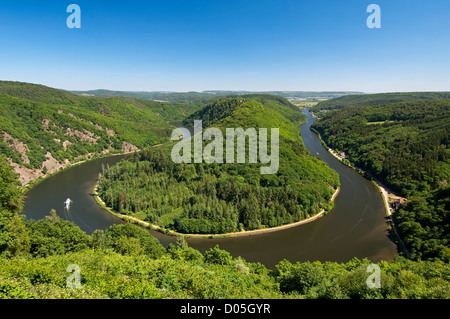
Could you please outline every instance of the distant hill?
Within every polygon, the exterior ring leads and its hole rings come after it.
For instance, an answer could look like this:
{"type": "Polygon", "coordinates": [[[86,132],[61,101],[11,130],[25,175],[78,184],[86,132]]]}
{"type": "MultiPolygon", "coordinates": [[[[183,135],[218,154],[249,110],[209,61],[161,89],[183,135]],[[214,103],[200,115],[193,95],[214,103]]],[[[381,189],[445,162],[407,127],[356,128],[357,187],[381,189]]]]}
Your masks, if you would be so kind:
{"type": "Polygon", "coordinates": [[[4,94],[36,102],[39,102],[51,104],[62,104],[66,105],[75,103],[81,99],[79,96],[70,92],[53,88],[38,84],[27,83],[23,82],[9,81],[0,81],[0,94],[4,94]]]}
{"type": "Polygon", "coordinates": [[[322,99],[328,99],[335,98],[347,95],[358,94],[363,94],[363,92],[353,91],[223,91],[219,90],[215,91],[213,90],[211,91],[203,91],[203,93],[210,93],[218,95],[250,95],[255,94],[276,95],[281,96],[287,98],[301,98],[309,100],[322,99]]]}
{"type": "Polygon", "coordinates": [[[306,117],[299,111],[299,108],[290,103],[287,99],[280,96],[261,94],[246,94],[248,95],[234,96],[227,96],[228,101],[234,101],[234,103],[223,104],[224,99],[218,100],[213,103],[211,103],[191,115],[184,120],[184,124],[188,126],[193,126],[193,121],[197,119],[203,119],[204,125],[209,126],[214,122],[223,118],[230,116],[230,112],[240,105],[235,101],[239,101],[243,99],[251,99],[257,101],[278,112],[291,121],[299,124],[305,121],[306,117]]]}
{"type": "Polygon", "coordinates": [[[244,91],[222,90],[211,90],[200,92],[164,92],[154,91],[144,92],[101,90],[90,90],[88,91],[73,91],[71,92],[83,96],[107,97],[120,96],[136,98],[146,100],[150,100],[180,103],[199,103],[206,104],[222,97],[238,95],[247,95],[260,94],[281,96],[287,98],[292,98],[312,100],[319,100],[335,98],[350,94],[362,94],[362,92],[346,91],[325,91],[321,92],[309,91],[244,91]]]}
{"type": "Polygon", "coordinates": [[[353,95],[348,95],[323,101],[312,107],[310,111],[317,112],[323,110],[330,110],[353,106],[371,106],[392,103],[405,102],[409,102],[423,100],[446,99],[450,99],[450,92],[403,92],[399,93],[381,93],[375,94],[353,95]]]}
{"type": "Polygon", "coordinates": [[[196,104],[203,104],[208,103],[212,101],[217,98],[216,94],[193,92],[150,92],[128,91],[119,91],[100,89],[101,90],[77,91],[71,91],[71,92],[81,96],[102,97],[110,97],[119,96],[139,99],[144,100],[149,100],[156,101],[177,103],[196,104]]]}

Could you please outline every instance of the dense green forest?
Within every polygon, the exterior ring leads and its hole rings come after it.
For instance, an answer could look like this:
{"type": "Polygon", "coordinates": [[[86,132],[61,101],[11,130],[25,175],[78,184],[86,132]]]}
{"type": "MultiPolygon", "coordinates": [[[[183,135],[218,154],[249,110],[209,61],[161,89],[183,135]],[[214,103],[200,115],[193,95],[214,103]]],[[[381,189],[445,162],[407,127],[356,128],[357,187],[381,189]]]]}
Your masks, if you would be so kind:
{"type": "Polygon", "coordinates": [[[450,152],[449,148],[450,132],[450,100],[428,100],[422,101],[397,103],[375,106],[365,106],[349,107],[329,113],[313,125],[313,129],[319,132],[325,143],[331,148],[346,153],[346,159],[352,164],[365,170],[388,185],[392,189],[409,200],[393,216],[401,235],[410,252],[413,259],[421,259],[437,258],[449,261],[450,255],[449,215],[450,207],[450,152]]]}
{"type": "Polygon", "coordinates": [[[99,195],[107,205],[117,211],[181,233],[198,233],[215,234],[277,226],[302,220],[318,213],[323,209],[327,211],[332,208],[331,198],[339,183],[337,174],[324,163],[309,153],[304,146],[297,125],[304,117],[301,112],[284,98],[258,95],[251,98],[237,97],[224,98],[209,104],[189,117],[184,123],[189,124],[195,119],[202,119],[204,128],[211,126],[218,128],[225,134],[225,128],[279,128],[279,168],[276,174],[260,174],[261,163],[232,163],[220,164],[216,163],[176,164],[171,159],[170,150],[173,145],[144,150],[130,159],[113,167],[106,167],[99,182],[99,195]]]}
{"type": "Polygon", "coordinates": [[[353,106],[371,106],[403,102],[410,102],[422,100],[447,99],[450,99],[450,92],[401,92],[397,93],[393,93],[361,94],[348,95],[319,102],[319,103],[311,108],[311,112],[317,112],[330,110],[353,106]]]}
{"type": "Polygon", "coordinates": [[[167,122],[172,121],[179,121],[199,108],[195,105],[183,105],[140,100],[123,97],[100,98],[88,97],[83,97],[67,92],[39,85],[17,82],[10,82],[0,81],[0,152],[22,167],[38,170],[45,169],[42,163],[48,159],[48,152],[58,163],[63,163],[67,160],[71,161],[89,154],[100,154],[106,151],[113,152],[140,148],[168,141],[173,127],[167,122]]]}
{"type": "Polygon", "coordinates": [[[272,270],[259,263],[248,262],[240,257],[233,257],[226,251],[217,246],[202,253],[188,246],[182,237],[165,248],[146,230],[130,224],[114,225],[104,231],[99,229],[89,236],[71,222],[63,220],[52,211],[47,218],[37,221],[24,219],[20,216],[22,196],[17,178],[4,156],[0,157],[0,298],[17,299],[60,299],[64,298],[115,299],[195,298],[199,299],[244,298],[266,299],[281,298],[330,298],[334,299],[389,298],[435,298],[448,299],[450,291],[450,265],[441,261],[422,261],[414,262],[400,257],[393,261],[379,263],[381,274],[381,288],[369,289],[366,283],[370,261],[366,259],[360,260],[355,258],[346,263],[324,262],[298,262],[294,264],[286,260],[282,261],[272,270]],[[79,266],[80,286],[73,288],[68,287],[67,282],[72,273],[67,271],[70,265],[79,266]]]}

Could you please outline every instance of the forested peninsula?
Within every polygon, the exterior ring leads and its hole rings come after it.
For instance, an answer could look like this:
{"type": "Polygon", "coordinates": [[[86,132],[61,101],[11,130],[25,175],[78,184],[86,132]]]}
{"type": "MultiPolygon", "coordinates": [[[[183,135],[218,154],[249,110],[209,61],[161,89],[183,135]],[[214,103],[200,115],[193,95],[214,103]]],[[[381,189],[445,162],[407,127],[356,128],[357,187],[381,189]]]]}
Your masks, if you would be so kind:
{"type": "Polygon", "coordinates": [[[98,193],[105,204],[116,211],[179,233],[196,234],[220,234],[274,227],[292,223],[314,216],[322,211],[329,211],[332,207],[331,199],[339,185],[338,175],[323,162],[310,154],[304,146],[297,125],[304,119],[300,110],[281,97],[258,95],[260,96],[231,97],[218,100],[209,104],[185,120],[186,125],[196,119],[202,120],[205,128],[213,126],[225,133],[225,128],[279,128],[280,133],[279,150],[279,171],[275,174],[261,175],[259,168],[262,163],[209,163],[175,164],[170,157],[171,145],[163,145],[157,148],[146,149],[135,156],[113,167],[106,167],[99,182],[98,193]]]}

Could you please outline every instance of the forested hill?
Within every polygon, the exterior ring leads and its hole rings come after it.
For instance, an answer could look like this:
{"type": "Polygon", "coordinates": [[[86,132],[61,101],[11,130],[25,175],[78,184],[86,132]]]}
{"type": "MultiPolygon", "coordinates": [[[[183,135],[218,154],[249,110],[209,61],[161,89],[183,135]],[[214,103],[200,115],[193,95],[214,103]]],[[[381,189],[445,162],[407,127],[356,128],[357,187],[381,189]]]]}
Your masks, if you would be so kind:
{"type": "Polygon", "coordinates": [[[96,96],[81,96],[70,92],[49,87],[42,85],[22,82],[6,81],[0,81],[0,94],[16,97],[35,102],[54,105],[68,105],[97,112],[110,117],[114,117],[126,115],[135,116],[139,117],[142,114],[135,114],[137,109],[145,111],[151,110],[147,117],[159,117],[166,121],[179,121],[204,106],[202,103],[174,103],[160,102],[140,99],[139,96],[126,96],[113,95],[94,97],[96,96]],[[125,109],[119,114],[121,108],[125,109]]]}
{"type": "Polygon", "coordinates": [[[222,119],[231,115],[234,110],[246,99],[251,99],[261,103],[270,109],[276,111],[292,122],[299,125],[306,120],[306,116],[302,114],[297,106],[295,106],[284,97],[264,94],[249,94],[242,96],[229,96],[213,103],[211,103],[191,115],[184,120],[184,124],[188,126],[192,126],[194,120],[201,119],[203,120],[205,126],[210,126],[212,123],[222,119]]]}
{"type": "Polygon", "coordinates": [[[46,172],[55,170],[62,166],[87,156],[111,152],[132,151],[163,142],[168,141],[173,127],[167,122],[181,120],[199,108],[195,105],[182,105],[141,100],[122,97],[100,98],[79,96],[72,93],[35,84],[16,82],[0,81],[0,153],[6,155],[15,166],[16,171],[20,174],[22,184],[36,178],[46,172]]]}
{"type": "Polygon", "coordinates": [[[450,92],[402,92],[398,93],[387,93],[355,95],[348,95],[323,101],[312,107],[310,111],[317,112],[324,110],[330,110],[339,109],[352,106],[372,106],[384,104],[403,102],[409,102],[422,100],[445,99],[450,99],[450,92]]]}
{"type": "Polygon", "coordinates": [[[326,144],[337,151],[344,151],[348,161],[372,174],[408,200],[394,216],[404,241],[410,250],[412,258],[438,258],[450,261],[449,215],[450,209],[450,152],[449,148],[450,134],[450,99],[395,103],[386,105],[349,107],[329,113],[313,125],[313,129],[319,132],[326,144]]]}
{"type": "Polygon", "coordinates": [[[220,129],[225,137],[226,128],[269,128],[279,128],[279,168],[276,174],[261,174],[260,167],[266,165],[259,163],[217,163],[175,164],[171,159],[171,149],[162,147],[161,151],[145,150],[138,156],[105,170],[100,182],[99,193],[104,202],[115,210],[182,233],[198,233],[215,234],[277,226],[298,221],[317,214],[323,209],[331,210],[330,200],[339,183],[338,175],[323,162],[310,154],[303,145],[298,127],[278,111],[284,108],[295,110],[279,101],[276,108],[272,106],[273,100],[267,105],[250,98],[235,97],[217,100],[189,118],[203,121],[204,130],[211,125],[220,129]]]}
{"type": "Polygon", "coordinates": [[[23,82],[7,81],[0,81],[0,94],[5,94],[7,95],[25,99],[31,101],[44,103],[49,104],[57,104],[72,105],[83,99],[83,98],[75,94],[66,91],[53,88],[38,84],[27,83],[23,82]]]}

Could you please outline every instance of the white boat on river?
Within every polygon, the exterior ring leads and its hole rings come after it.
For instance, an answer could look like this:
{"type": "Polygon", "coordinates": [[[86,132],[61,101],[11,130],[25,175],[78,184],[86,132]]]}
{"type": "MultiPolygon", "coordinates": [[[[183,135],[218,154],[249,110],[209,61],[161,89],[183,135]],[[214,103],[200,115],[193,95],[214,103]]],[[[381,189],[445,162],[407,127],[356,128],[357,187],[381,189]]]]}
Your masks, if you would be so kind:
{"type": "Polygon", "coordinates": [[[66,209],[69,209],[70,205],[72,201],[70,198],[67,198],[65,202],[64,203],[66,209]]]}

